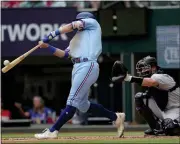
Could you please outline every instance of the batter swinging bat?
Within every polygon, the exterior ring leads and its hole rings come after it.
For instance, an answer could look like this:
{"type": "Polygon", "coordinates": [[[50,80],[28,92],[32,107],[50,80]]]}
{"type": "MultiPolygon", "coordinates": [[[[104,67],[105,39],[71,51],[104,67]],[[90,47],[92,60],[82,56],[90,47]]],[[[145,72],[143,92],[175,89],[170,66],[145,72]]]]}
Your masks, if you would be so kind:
{"type": "Polygon", "coordinates": [[[2,72],[5,73],[11,69],[18,64],[29,55],[34,51],[39,48],[40,45],[38,45],[36,46],[25,53],[14,60],[3,68],[2,67],[2,72]]]}

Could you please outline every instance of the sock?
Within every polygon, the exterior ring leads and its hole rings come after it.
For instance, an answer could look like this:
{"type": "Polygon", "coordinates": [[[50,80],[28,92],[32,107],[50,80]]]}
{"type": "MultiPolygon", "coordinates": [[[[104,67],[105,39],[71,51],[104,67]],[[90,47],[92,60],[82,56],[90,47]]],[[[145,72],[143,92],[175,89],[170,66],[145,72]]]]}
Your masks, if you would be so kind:
{"type": "Polygon", "coordinates": [[[67,105],[66,107],[61,113],[58,119],[54,125],[50,128],[50,132],[52,132],[56,130],[58,130],[59,131],[62,126],[69,120],[73,117],[76,111],[76,108],[72,106],[67,105]]]}
{"type": "Polygon", "coordinates": [[[100,116],[109,118],[111,121],[115,121],[117,119],[117,115],[113,112],[106,109],[100,104],[91,103],[89,108],[88,111],[89,113],[93,113],[91,114],[95,116],[100,116]]]}

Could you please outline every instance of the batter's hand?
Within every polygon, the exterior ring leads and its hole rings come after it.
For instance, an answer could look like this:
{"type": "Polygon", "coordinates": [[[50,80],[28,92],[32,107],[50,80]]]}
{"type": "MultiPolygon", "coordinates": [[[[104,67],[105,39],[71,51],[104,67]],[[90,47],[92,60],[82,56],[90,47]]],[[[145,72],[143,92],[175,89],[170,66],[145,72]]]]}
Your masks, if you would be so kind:
{"type": "Polygon", "coordinates": [[[49,44],[42,42],[44,41],[39,41],[38,43],[40,44],[40,48],[46,48],[50,45],[49,44]]]}

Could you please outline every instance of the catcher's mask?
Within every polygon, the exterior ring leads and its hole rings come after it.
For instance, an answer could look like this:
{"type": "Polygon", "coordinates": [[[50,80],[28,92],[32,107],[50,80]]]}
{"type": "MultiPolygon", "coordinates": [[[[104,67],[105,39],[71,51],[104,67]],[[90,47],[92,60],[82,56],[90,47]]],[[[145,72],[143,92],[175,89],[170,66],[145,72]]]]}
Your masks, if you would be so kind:
{"type": "Polygon", "coordinates": [[[137,74],[141,77],[149,77],[153,74],[157,72],[157,69],[154,70],[151,68],[154,66],[157,68],[158,68],[156,59],[153,57],[148,56],[142,59],[137,62],[136,67],[137,74]]]}

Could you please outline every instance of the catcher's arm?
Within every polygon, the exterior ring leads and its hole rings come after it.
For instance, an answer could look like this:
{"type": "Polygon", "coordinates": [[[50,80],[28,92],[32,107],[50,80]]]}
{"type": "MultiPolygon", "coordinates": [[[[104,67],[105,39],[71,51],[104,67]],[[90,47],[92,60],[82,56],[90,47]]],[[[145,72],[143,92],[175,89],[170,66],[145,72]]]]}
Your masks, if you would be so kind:
{"type": "Polygon", "coordinates": [[[128,70],[124,64],[120,61],[116,61],[113,66],[112,69],[112,81],[115,82],[119,82],[126,81],[132,83],[136,83],[142,86],[153,87],[154,85],[154,87],[158,86],[158,82],[155,80],[151,78],[145,78],[133,76],[132,77],[129,73],[128,75],[128,70]]]}
{"type": "Polygon", "coordinates": [[[136,83],[142,85],[140,86],[153,87],[157,87],[159,84],[157,81],[151,78],[145,78],[132,76],[128,74],[125,78],[124,81],[127,81],[131,83],[136,83]]]}

